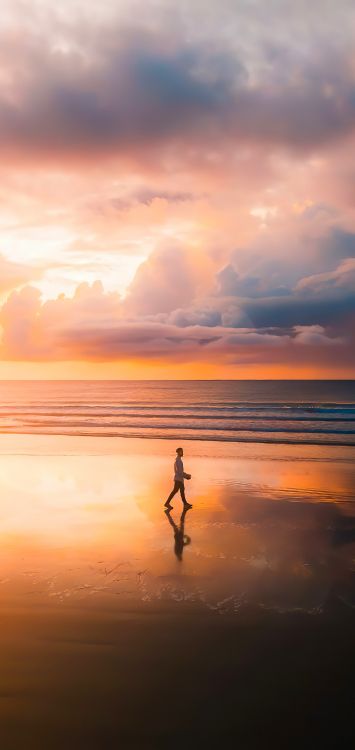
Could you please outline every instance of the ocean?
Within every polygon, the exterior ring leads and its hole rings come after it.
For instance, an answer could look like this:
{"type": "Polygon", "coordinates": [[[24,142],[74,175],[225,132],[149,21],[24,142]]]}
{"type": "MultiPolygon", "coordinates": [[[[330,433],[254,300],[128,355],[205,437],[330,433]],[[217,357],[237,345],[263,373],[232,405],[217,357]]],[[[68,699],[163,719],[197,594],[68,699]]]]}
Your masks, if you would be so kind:
{"type": "Polygon", "coordinates": [[[0,381],[0,433],[108,436],[192,440],[269,443],[296,443],[320,445],[355,445],[355,381],[147,381],[0,381]]]}

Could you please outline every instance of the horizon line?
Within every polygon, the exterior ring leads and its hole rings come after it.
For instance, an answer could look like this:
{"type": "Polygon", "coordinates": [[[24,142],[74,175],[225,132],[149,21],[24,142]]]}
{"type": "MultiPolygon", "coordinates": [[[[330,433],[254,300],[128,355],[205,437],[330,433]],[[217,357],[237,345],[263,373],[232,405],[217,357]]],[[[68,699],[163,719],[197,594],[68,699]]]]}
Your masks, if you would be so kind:
{"type": "Polygon", "coordinates": [[[355,382],[355,378],[270,378],[183,378],[174,379],[172,378],[0,378],[0,383],[29,382],[121,382],[170,382],[174,383],[181,382],[261,382],[349,382],[355,382]]]}

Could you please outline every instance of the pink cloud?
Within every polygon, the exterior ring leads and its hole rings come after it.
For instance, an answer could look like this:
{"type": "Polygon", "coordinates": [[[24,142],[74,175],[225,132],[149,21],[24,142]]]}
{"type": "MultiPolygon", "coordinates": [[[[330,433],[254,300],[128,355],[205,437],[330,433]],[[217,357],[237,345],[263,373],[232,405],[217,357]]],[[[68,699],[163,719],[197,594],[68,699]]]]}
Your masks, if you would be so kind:
{"type": "Polygon", "coordinates": [[[339,364],[343,357],[347,361],[348,348],[343,342],[328,335],[327,331],[317,326],[297,327],[288,333],[272,332],[261,329],[225,327],[221,325],[206,326],[197,324],[181,326],[142,317],[128,320],[124,317],[122,303],[116,294],[105,294],[101,284],[97,283],[91,286],[83,284],[70,299],[62,295],[58,299],[43,303],[37,290],[31,287],[25,287],[19,292],[12,292],[1,311],[1,323],[3,330],[1,349],[1,358],[11,360],[57,361],[64,360],[106,361],[131,360],[177,362],[218,362],[229,364],[256,364],[292,362],[308,364],[330,361],[336,351],[339,364]]]}
{"type": "Polygon", "coordinates": [[[185,307],[209,287],[213,279],[213,264],[207,254],[195,247],[185,247],[180,244],[164,243],[153,252],[147,260],[140,265],[129,289],[125,304],[126,312],[138,315],[146,315],[160,313],[169,313],[181,306],[185,307]]]}
{"type": "Polygon", "coordinates": [[[12,262],[0,254],[0,295],[18,286],[22,285],[32,279],[34,279],[40,275],[40,270],[23,264],[12,262]]]}
{"type": "Polygon", "coordinates": [[[348,258],[343,260],[335,270],[324,273],[321,273],[301,279],[296,286],[296,290],[302,293],[309,292],[316,295],[327,293],[334,293],[347,291],[355,295],[355,258],[348,258]]]}

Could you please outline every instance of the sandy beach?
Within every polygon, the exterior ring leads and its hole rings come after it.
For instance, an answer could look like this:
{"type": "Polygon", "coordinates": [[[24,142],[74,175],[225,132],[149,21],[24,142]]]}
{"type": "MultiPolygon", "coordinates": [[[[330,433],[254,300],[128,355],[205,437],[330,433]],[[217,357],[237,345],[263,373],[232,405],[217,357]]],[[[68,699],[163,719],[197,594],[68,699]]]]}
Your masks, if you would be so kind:
{"type": "Polygon", "coordinates": [[[174,445],[171,441],[78,437],[6,435],[0,436],[0,490],[2,499],[0,596],[2,659],[0,690],[1,724],[8,748],[21,748],[28,737],[27,747],[103,747],[160,747],[203,742],[209,737],[249,747],[267,732],[276,741],[285,742],[292,710],[298,714],[295,736],[339,730],[345,738],[350,727],[345,715],[354,658],[353,637],[355,595],[353,565],[355,545],[354,493],[355,479],[353,447],[258,445],[185,442],[185,464],[193,478],[186,488],[193,507],[182,517],[181,500],[176,496],[171,514],[164,514],[163,503],[170,489],[174,445]],[[183,533],[184,545],[177,555],[176,534],[183,533]],[[335,675],[342,673],[340,692],[335,675]]]}

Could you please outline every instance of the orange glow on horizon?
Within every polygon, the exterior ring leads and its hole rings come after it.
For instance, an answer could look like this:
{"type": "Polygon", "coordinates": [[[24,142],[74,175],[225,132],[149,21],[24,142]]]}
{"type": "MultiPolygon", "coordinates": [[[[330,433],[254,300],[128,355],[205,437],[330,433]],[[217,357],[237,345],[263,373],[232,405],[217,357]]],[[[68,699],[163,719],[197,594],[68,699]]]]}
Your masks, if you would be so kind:
{"type": "Polygon", "coordinates": [[[291,380],[354,379],[354,371],[350,368],[323,367],[296,366],[281,365],[277,366],[269,364],[252,366],[215,364],[209,363],[184,363],[170,364],[162,362],[152,363],[141,361],[98,363],[79,361],[69,362],[0,362],[0,380],[57,380],[91,380],[146,380],[202,380],[206,379],[237,380],[291,380]]]}

